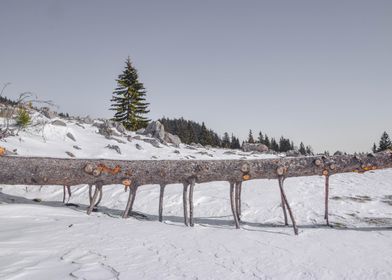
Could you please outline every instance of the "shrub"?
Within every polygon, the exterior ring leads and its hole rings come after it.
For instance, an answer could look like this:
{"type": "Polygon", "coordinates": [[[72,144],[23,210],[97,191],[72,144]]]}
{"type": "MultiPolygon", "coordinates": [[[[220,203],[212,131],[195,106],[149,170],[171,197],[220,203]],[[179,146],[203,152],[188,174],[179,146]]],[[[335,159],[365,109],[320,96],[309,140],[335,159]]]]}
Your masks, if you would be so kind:
{"type": "Polygon", "coordinates": [[[16,121],[17,125],[23,128],[27,127],[31,122],[31,118],[28,112],[24,108],[20,108],[22,109],[19,109],[16,117],[16,121]]]}

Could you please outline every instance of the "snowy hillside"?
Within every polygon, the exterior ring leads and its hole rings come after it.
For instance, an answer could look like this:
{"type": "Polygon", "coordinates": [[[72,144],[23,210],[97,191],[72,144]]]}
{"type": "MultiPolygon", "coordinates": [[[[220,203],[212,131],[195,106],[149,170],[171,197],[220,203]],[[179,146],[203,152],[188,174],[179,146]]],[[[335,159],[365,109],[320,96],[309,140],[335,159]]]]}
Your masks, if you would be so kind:
{"type": "MultiPolygon", "coordinates": [[[[69,207],[62,205],[62,186],[0,186],[0,279],[230,279],[392,279],[392,255],[390,251],[392,244],[392,169],[369,172],[365,174],[344,174],[331,176],[330,220],[333,227],[325,227],[323,218],[324,204],[324,180],[319,176],[289,179],[285,181],[287,194],[300,230],[299,235],[295,237],[291,227],[284,227],[277,180],[256,180],[245,182],[243,186],[242,224],[240,230],[235,229],[230,207],[228,182],[217,182],[196,185],[194,194],[195,212],[195,228],[183,226],[182,199],[182,185],[168,185],[164,199],[164,223],[158,223],[158,207],[159,185],[140,186],[133,209],[147,217],[120,219],[128,197],[121,185],[104,186],[104,196],[98,211],[88,216],[85,212],[88,201],[88,187],[83,185],[74,187],[69,207]]],[[[7,138],[0,146],[21,156],[35,156],[126,159],[227,159],[276,157],[275,155],[257,154],[213,148],[209,149],[181,144],[177,147],[170,144],[150,144],[154,139],[132,133],[119,134],[109,139],[98,132],[97,124],[80,122],[75,120],[60,120],[64,125],[37,115],[34,124],[17,136],[7,138]]]]}

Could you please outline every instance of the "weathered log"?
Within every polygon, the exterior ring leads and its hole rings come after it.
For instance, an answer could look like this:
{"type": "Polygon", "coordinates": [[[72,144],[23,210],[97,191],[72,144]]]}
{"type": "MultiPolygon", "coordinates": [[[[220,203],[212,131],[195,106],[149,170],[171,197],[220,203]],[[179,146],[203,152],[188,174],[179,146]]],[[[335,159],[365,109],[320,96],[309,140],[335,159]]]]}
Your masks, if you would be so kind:
{"type": "Polygon", "coordinates": [[[216,181],[241,182],[252,179],[278,179],[277,168],[281,167],[285,169],[285,178],[303,176],[322,175],[323,170],[329,169],[329,175],[348,172],[363,172],[377,169],[392,168],[392,152],[384,152],[374,154],[353,156],[347,155],[327,157],[321,156],[309,157],[245,160],[137,160],[129,161],[98,159],[65,159],[30,157],[14,157],[8,156],[0,157],[0,184],[17,185],[64,185],[95,184],[100,181],[103,185],[120,184],[125,180],[130,180],[133,185],[185,183],[194,177],[196,183],[216,181]]]}
{"type": "MultiPolygon", "coordinates": [[[[102,186],[110,184],[122,184],[131,189],[127,205],[122,217],[127,218],[132,209],[138,186],[149,184],[161,184],[184,183],[183,199],[184,205],[184,223],[188,226],[187,201],[187,191],[190,180],[197,183],[216,181],[236,182],[230,184],[230,196],[232,209],[237,229],[239,225],[238,220],[240,213],[240,192],[234,190],[236,184],[253,179],[271,179],[318,175],[331,175],[339,173],[354,172],[360,173],[377,169],[392,168],[392,152],[388,151],[382,153],[352,156],[347,155],[327,157],[323,156],[292,158],[286,158],[251,160],[191,160],[129,161],[94,159],[66,159],[27,157],[14,157],[8,156],[0,157],[0,184],[17,185],[64,185],[68,186],[83,184],[96,185],[94,196],[90,195],[90,206],[87,213],[91,213],[96,204],[98,194],[102,199],[102,186]]],[[[287,215],[284,208],[287,207],[296,233],[297,231],[294,219],[283,190],[283,178],[280,182],[281,197],[285,216],[285,224],[287,224],[287,215]]],[[[328,224],[328,185],[326,185],[326,203],[325,216],[328,224]]],[[[193,224],[193,209],[191,225],[193,224]]]]}

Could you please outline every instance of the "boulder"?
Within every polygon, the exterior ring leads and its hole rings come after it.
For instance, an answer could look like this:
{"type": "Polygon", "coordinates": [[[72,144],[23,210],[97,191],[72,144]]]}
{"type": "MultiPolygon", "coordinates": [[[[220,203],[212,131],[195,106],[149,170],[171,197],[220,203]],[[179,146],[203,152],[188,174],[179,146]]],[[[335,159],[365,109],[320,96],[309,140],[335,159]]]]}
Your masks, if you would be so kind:
{"type": "Polygon", "coordinates": [[[176,135],[170,134],[172,133],[165,132],[165,134],[164,141],[168,143],[170,143],[177,147],[181,144],[181,139],[176,135]]]}
{"type": "Polygon", "coordinates": [[[51,122],[52,125],[57,126],[65,126],[63,127],[67,126],[66,123],[60,120],[55,120],[51,122]]]}
{"type": "Polygon", "coordinates": [[[56,112],[49,110],[51,109],[47,107],[43,107],[41,110],[42,114],[46,117],[50,119],[56,118],[58,116],[56,112]]]}
{"type": "Polygon", "coordinates": [[[146,128],[141,134],[144,135],[148,135],[149,133],[152,137],[157,139],[163,142],[165,137],[165,133],[164,126],[158,121],[152,121],[154,122],[150,122],[148,126],[146,128]]]}
{"type": "Polygon", "coordinates": [[[143,148],[140,144],[136,143],[135,147],[139,150],[143,150],[143,148]]]}
{"type": "Polygon", "coordinates": [[[76,140],[72,133],[68,132],[66,135],[68,138],[76,142],[76,140]]]}
{"type": "Polygon", "coordinates": [[[301,156],[301,153],[297,150],[290,150],[285,153],[287,155],[285,156],[292,157],[296,157],[301,156]]]}
{"type": "Polygon", "coordinates": [[[106,120],[102,122],[104,123],[97,123],[97,122],[93,124],[94,126],[98,127],[98,133],[106,137],[106,138],[110,138],[112,136],[120,136],[122,135],[115,130],[117,130],[116,123],[112,121],[108,120],[106,120]]]}
{"type": "Polygon", "coordinates": [[[160,148],[160,142],[156,139],[147,138],[145,139],[141,139],[145,142],[148,143],[157,148],[160,148]]]}
{"type": "Polygon", "coordinates": [[[242,147],[243,151],[246,152],[250,152],[254,151],[263,153],[268,152],[269,149],[268,148],[266,145],[258,143],[244,143],[242,147]]]}
{"type": "Polygon", "coordinates": [[[64,152],[69,156],[71,157],[75,157],[76,156],[72,153],[68,151],[64,152]]]}
{"type": "Polygon", "coordinates": [[[115,145],[108,145],[104,148],[112,149],[110,150],[114,150],[119,154],[121,154],[121,150],[120,150],[119,146],[115,145]]]}
{"type": "Polygon", "coordinates": [[[93,124],[94,120],[88,115],[87,116],[80,119],[81,121],[82,122],[86,124],[93,124]]]}

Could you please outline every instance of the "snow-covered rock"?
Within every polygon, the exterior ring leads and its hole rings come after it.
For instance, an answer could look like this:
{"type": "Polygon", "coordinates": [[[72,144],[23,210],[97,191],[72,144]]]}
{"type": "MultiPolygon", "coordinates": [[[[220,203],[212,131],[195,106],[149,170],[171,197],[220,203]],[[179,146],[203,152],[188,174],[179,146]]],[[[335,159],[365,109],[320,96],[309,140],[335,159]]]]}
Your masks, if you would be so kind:
{"type": "Polygon", "coordinates": [[[155,138],[161,141],[164,141],[165,135],[165,130],[163,124],[162,124],[158,121],[152,121],[154,122],[150,122],[143,132],[140,134],[145,135],[151,135],[151,137],[155,138]]]}
{"type": "Polygon", "coordinates": [[[243,151],[246,152],[250,152],[255,151],[263,153],[264,152],[268,152],[269,149],[268,148],[266,145],[258,143],[244,143],[242,147],[243,151]]]}

